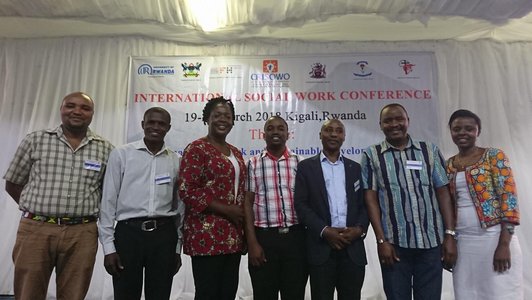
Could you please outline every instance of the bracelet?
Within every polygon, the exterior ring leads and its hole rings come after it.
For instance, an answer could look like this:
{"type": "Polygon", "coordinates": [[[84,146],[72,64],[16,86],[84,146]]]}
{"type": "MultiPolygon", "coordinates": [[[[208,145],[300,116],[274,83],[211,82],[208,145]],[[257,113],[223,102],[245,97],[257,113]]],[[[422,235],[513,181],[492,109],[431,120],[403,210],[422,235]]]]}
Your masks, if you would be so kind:
{"type": "Polygon", "coordinates": [[[453,237],[454,238],[456,238],[457,235],[455,231],[450,229],[446,229],[444,233],[453,237]]]}
{"type": "Polygon", "coordinates": [[[508,223],[504,223],[504,226],[502,226],[506,229],[509,234],[513,235],[515,232],[515,226],[512,224],[508,223]]]}

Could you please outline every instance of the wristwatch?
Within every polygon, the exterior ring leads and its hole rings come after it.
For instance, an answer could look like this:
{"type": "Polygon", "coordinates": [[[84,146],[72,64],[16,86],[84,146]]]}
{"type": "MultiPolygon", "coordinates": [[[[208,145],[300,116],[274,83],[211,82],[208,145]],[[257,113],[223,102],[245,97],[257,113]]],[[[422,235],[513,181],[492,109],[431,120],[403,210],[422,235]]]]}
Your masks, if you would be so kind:
{"type": "Polygon", "coordinates": [[[455,231],[450,229],[446,229],[444,233],[451,236],[455,239],[456,239],[457,235],[455,231]]]}

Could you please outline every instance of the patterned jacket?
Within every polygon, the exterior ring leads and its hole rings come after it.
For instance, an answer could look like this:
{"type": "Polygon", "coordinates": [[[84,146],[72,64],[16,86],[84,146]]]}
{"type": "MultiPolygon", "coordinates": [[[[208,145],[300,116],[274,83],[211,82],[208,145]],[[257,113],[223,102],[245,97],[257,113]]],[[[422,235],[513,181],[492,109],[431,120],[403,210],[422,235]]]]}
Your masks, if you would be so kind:
{"type": "MultiPolygon", "coordinates": [[[[466,168],[465,173],[468,186],[469,192],[476,208],[481,227],[485,228],[499,224],[502,222],[512,223],[518,225],[520,221],[520,215],[519,211],[515,184],[509,162],[504,152],[499,149],[493,148],[487,148],[479,161],[472,165],[466,168]]],[[[453,165],[454,156],[447,160],[447,171],[450,181],[450,188],[454,204],[456,204],[455,198],[456,192],[455,186],[457,169],[453,165]]]]}
{"type": "Polygon", "coordinates": [[[227,254],[242,252],[244,244],[243,227],[234,225],[229,220],[206,209],[212,201],[218,201],[222,203],[243,205],[245,193],[244,187],[246,175],[246,167],[240,152],[236,147],[229,145],[231,151],[236,158],[240,167],[238,190],[235,196],[235,185],[234,180],[235,170],[228,157],[224,155],[208,142],[198,139],[187,146],[184,151],[180,167],[178,189],[180,198],[185,204],[185,213],[183,233],[184,239],[184,253],[193,256],[207,256],[227,254]]]}

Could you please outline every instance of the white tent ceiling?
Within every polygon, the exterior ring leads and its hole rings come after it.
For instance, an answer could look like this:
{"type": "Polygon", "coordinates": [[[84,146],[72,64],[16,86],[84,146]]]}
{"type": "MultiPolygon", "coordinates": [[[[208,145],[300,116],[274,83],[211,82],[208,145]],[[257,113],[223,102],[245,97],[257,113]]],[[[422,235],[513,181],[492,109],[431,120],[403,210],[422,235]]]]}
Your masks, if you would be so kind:
{"type": "Polygon", "coordinates": [[[487,38],[503,42],[522,41],[532,41],[532,0],[232,0],[0,0],[0,38],[30,38],[80,36],[116,36],[139,35],[194,44],[205,44],[258,38],[263,39],[292,39],[306,41],[382,41],[451,39],[465,41],[487,38]]]}
{"type": "MultiPolygon", "coordinates": [[[[532,241],[525,236],[532,227],[532,201],[527,201],[532,191],[532,172],[529,158],[532,105],[532,85],[528,84],[532,76],[532,0],[0,0],[0,121],[0,134],[4,139],[3,153],[0,157],[0,173],[5,171],[18,143],[28,131],[53,126],[57,123],[57,100],[70,91],[83,90],[100,100],[91,126],[117,145],[123,142],[126,123],[127,76],[130,56],[177,55],[209,55],[310,54],[386,51],[434,51],[438,65],[438,97],[441,101],[441,114],[446,117],[456,108],[467,108],[479,113],[486,121],[483,125],[482,144],[504,148],[511,157],[521,195],[522,227],[518,233],[525,257],[531,253],[532,241]]],[[[11,250],[15,240],[19,215],[15,204],[4,191],[0,191],[0,225],[7,234],[0,245],[0,294],[12,293],[13,271],[11,261],[11,250]]],[[[375,242],[368,244],[368,264],[364,291],[370,299],[384,299],[375,242]]],[[[112,299],[112,284],[103,267],[103,254],[99,253],[88,299],[112,299]]],[[[189,261],[185,260],[185,272],[180,271],[174,281],[174,292],[181,299],[192,299],[194,290],[189,261]]],[[[446,156],[456,152],[443,123],[446,138],[439,141],[446,156]]],[[[249,278],[244,270],[240,292],[244,298],[252,293],[249,278]]],[[[532,274],[525,271],[525,299],[532,299],[532,274]]],[[[451,281],[447,280],[442,299],[452,299],[451,281]]],[[[530,269],[532,263],[525,260],[524,269],[530,269]]]]}

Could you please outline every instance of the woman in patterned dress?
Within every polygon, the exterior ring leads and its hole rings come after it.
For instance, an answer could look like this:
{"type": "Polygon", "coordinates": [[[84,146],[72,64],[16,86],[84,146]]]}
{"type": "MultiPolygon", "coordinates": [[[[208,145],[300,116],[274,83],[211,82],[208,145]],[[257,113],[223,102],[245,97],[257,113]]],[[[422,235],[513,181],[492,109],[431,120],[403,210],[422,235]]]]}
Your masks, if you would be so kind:
{"type": "Polygon", "coordinates": [[[244,180],[246,176],[246,170],[244,161],[239,149],[225,141],[234,124],[235,114],[233,105],[230,100],[220,97],[211,99],[206,105],[203,111],[203,122],[208,125],[208,133],[205,137],[195,140],[185,148],[180,167],[178,192],[186,207],[184,223],[184,253],[192,256],[192,267],[196,293],[195,300],[234,300],[238,286],[240,260],[244,245],[243,240],[243,220],[244,180]]]}

